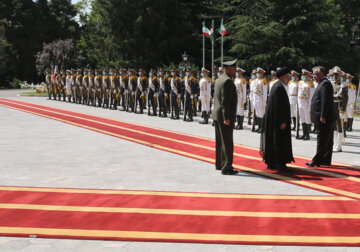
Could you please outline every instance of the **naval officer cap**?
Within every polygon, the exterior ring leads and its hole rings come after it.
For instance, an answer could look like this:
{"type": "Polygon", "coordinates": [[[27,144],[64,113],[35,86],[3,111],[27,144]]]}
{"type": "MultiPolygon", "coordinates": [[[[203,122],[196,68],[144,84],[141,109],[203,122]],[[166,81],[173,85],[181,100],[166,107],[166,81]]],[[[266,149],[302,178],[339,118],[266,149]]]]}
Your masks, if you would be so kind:
{"type": "Polygon", "coordinates": [[[236,60],[235,58],[235,60],[223,62],[223,65],[226,69],[226,67],[236,67],[237,58],[236,60]]]}
{"type": "Polygon", "coordinates": [[[282,76],[287,75],[285,74],[290,74],[290,69],[286,67],[278,69],[276,71],[276,77],[279,78],[282,76]]]}

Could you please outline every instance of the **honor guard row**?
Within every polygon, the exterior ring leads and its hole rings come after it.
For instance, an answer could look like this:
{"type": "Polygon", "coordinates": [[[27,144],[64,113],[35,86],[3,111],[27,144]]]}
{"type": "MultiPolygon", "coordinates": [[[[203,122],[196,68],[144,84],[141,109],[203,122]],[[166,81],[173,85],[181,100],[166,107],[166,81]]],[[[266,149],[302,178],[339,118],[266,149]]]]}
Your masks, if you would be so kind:
{"type": "MultiPolygon", "coordinates": [[[[146,108],[148,116],[170,117],[175,120],[180,119],[180,115],[183,115],[183,121],[191,122],[199,111],[203,120],[200,124],[208,124],[214,105],[213,99],[215,82],[225,71],[221,68],[214,67],[211,79],[210,71],[204,68],[197,74],[191,69],[180,71],[176,69],[151,69],[148,73],[141,67],[137,72],[133,69],[105,69],[101,71],[97,69],[88,69],[54,70],[46,73],[46,81],[49,98],[107,108],[116,110],[120,106],[121,110],[142,114],[146,108]]],[[[270,72],[270,81],[264,76],[266,71],[260,67],[251,71],[251,77],[248,82],[244,76],[245,70],[237,66],[234,81],[236,89],[237,99],[236,122],[235,129],[243,130],[244,110],[248,109],[248,122],[253,132],[261,132],[261,126],[267,104],[267,99],[277,78],[274,71],[270,72]]],[[[310,133],[316,133],[317,124],[311,132],[310,104],[317,84],[310,71],[302,68],[301,73],[291,70],[291,79],[286,88],[289,99],[293,126],[291,130],[297,130],[296,139],[310,140],[310,133]],[[300,123],[302,127],[302,136],[299,137],[300,123]]],[[[346,130],[352,131],[354,108],[356,97],[356,85],[352,83],[353,76],[342,71],[337,65],[329,71],[328,78],[333,84],[335,104],[334,112],[338,118],[335,129],[334,151],[341,151],[341,145],[346,135],[346,130]]]]}

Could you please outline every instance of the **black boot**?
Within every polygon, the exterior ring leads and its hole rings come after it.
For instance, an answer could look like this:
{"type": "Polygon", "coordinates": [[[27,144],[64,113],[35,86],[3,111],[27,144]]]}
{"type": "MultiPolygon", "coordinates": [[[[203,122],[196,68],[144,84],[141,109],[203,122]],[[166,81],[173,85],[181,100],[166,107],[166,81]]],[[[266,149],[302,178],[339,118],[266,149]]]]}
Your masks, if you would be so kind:
{"type": "Polygon", "coordinates": [[[240,118],[239,126],[239,130],[243,130],[243,126],[244,116],[240,116],[239,120],[240,118]]]}
{"type": "Polygon", "coordinates": [[[203,125],[204,124],[208,124],[209,115],[206,111],[205,113],[205,117],[203,125]]]}
{"type": "Polygon", "coordinates": [[[344,122],[344,128],[343,126],[344,135],[345,139],[347,137],[346,134],[347,129],[348,131],[348,122],[344,122]]]}
{"type": "Polygon", "coordinates": [[[296,117],[292,117],[293,124],[293,128],[290,129],[292,130],[296,130],[296,117]]]}
{"type": "Polygon", "coordinates": [[[199,124],[204,124],[205,120],[205,113],[207,112],[203,111],[201,113],[201,118],[203,118],[203,121],[199,122],[199,124]]]}
{"type": "Polygon", "coordinates": [[[186,118],[188,110],[186,109],[188,108],[185,108],[184,113],[183,121],[187,121],[187,118],[186,118]]]}
{"type": "Polygon", "coordinates": [[[314,127],[312,131],[309,132],[311,133],[316,133],[317,129],[317,127],[315,123],[314,122],[314,127]]]}
{"type": "Polygon", "coordinates": [[[240,116],[238,115],[236,116],[237,124],[235,128],[235,129],[239,130],[240,128],[240,116]]]}
{"type": "Polygon", "coordinates": [[[306,129],[305,135],[303,139],[304,140],[310,140],[310,135],[309,135],[311,128],[311,124],[306,124],[305,130],[306,129]]]}
{"type": "Polygon", "coordinates": [[[304,139],[306,134],[307,128],[307,124],[306,123],[302,123],[303,135],[297,139],[304,139]]]}
{"type": "Polygon", "coordinates": [[[261,133],[262,127],[262,118],[258,118],[258,129],[256,131],[257,133],[261,133]]]}
{"type": "Polygon", "coordinates": [[[353,120],[353,118],[349,118],[348,121],[349,119],[349,127],[348,131],[351,132],[352,132],[353,120]]]}

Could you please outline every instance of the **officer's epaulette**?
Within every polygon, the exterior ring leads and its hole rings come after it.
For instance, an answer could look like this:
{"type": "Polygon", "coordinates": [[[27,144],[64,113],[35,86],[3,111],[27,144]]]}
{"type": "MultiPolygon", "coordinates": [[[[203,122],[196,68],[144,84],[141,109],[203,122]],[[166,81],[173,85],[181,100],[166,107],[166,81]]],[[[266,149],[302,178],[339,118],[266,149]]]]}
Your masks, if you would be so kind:
{"type": "Polygon", "coordinates": [[[145,76],[141,78],[141,81],[147,80],[147,76],[146,78],[145,76]]]}
{"type": "Polygon", "coordinates": [[[351,88],[351,83],[347,83],[348,88],[351,88]]]}
{"type": "Polygon", "coordinates": [[[177,75],[175,78],[176,81],[180,80],[180,79],[177,75]]]}
{"type": "Polygon", "coordinates": [[[190,75],[189,80],[194,81],[195,79],[195,77],[191,76],[190,75]]]}
{"type": "Polygon", "coordinates": [[[354,84],[351,85],[352,89],[355,89],[356,91],[357,86],[354,84]]]}
{"type": "Polygon", "coordinates": [[[297,85],[300,85],[301,84],[301,80],[300,79],[297,83],[297,85]]]}
{"type": "Polygon", "coordinates": [[[102,78],[102,75],[98,75],[99,78],[102,78]]]}
{"type": "Polygon", "coordinates": [[[314,82],[313,81],[309,81],[308,85],[312,87],[314,86],[314,82]]]}
{"type": "Polygon", "coordinates": [[[155,76],[154,75],[153,80],[157,80],[158,78],[159,77],[155,76]]]}
{"type": "Polygon", "coordinates": [[[261,81],[261,84],[262,82],[265,86],[267,83],[267,81],[264,77],[261,81]]]}
{"type": "Polygon", "coordinates": [[[211,81],[212,79],[209,77],[206,78],[207,81],[211,81]]]}

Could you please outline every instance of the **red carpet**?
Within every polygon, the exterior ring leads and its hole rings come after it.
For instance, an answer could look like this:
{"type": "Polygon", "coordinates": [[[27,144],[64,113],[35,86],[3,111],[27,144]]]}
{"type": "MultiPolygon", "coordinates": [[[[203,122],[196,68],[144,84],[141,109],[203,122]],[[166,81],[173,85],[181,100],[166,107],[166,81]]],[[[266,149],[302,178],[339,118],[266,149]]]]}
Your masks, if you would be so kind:
{"type": "MultiPolygon", "coordinates": [[[[25,236],[35,233],[42,237],[73,237],[89,239],[143,240],[256,244],[360,245],[360,204],[359,167],[339,164],[335,166],[312,169],[308,168],[303,164],[309,159],[297,157],[293,173],[275,173],[266,169],[255,148],[238,145],[235,148],[234,166],[238,169],[341,196],[337,197],[315,197],[307,196],[305,200],[298,197],[268,198],[264,195],[236,197],[229,194],[225,197],[214,194],[204,197],[200,196],[156,195],[129,194],[114,195],[107,193],[66,193],[49,190],[42,192],[27,189],[11,191],[3,187],[0,193],[0,233],[4,234],[25,236]]],[[[214,140],[171,131],[90,115],[12,100],[0,99],[0,105],[45,117],[152,147],[214,164],[214,140]]]]}
{"type": "Polygon", "coordinates": [[[188,193],[141,191],[94,190],[80,189],[35,188],[21,187],[0,187],[0,234],[6,235],[66,238],[156,241],[222,243],[245,244],[333,245],[352,246],[360,245],[360,205],[359,201],[338,197],[326,196],[296,196],[188,193]]]}

